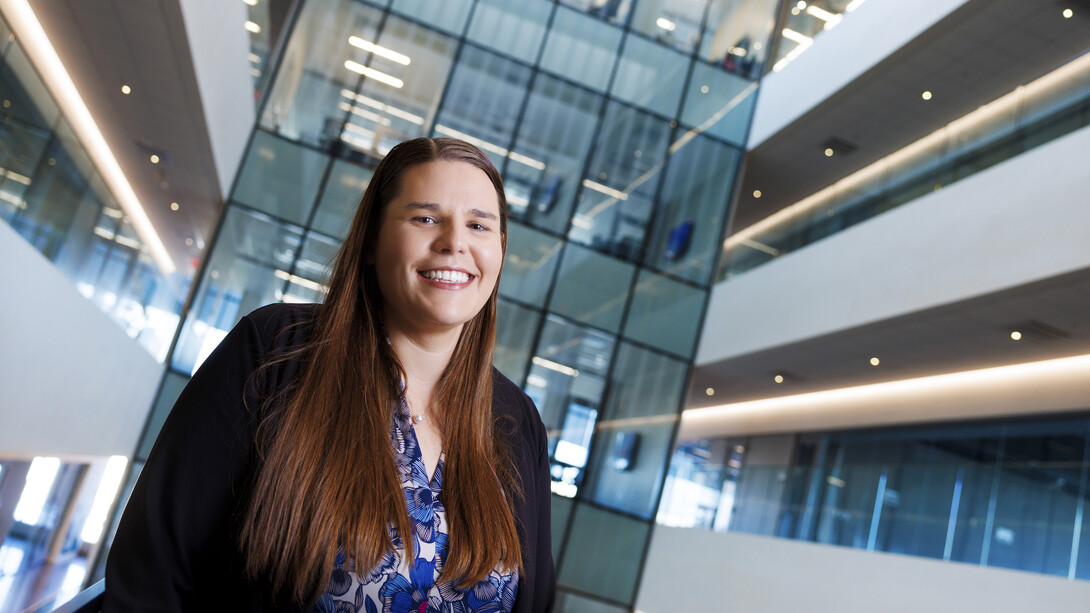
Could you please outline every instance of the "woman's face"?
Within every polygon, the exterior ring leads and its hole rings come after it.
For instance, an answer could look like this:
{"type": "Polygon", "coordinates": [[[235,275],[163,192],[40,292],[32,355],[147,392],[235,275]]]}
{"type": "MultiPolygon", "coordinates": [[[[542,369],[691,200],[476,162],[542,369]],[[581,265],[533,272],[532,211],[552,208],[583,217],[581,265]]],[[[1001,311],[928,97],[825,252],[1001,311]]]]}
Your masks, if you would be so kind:
{"type": "Polygon", "coordinates": [[[489,299],[497,282],[503,261],[499,203],[494,185],[483,171],[468,163],[441,160],[413,166],[404,173],[399,195],[386,206],[382,214],[374,255],[377,279],[384,305],[384,322],[388,329],[409,333],[427,333],[457,330],[479,312],[489,299]]]}

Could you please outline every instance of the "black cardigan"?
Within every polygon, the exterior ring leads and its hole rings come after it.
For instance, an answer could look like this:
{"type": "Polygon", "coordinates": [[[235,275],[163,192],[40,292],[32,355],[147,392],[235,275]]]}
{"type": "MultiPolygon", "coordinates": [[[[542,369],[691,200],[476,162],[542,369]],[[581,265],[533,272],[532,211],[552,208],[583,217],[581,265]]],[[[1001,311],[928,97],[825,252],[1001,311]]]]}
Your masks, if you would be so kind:
{"type": "MultiPolygon", "coordinates": [[[[255,468],[254,421],[243,402],[247,378],[274,349],[297,346],[305,339],[315,305],[277,305],[264,307],[243,318],[205,362],[185,388],[164,425],[128,501],[108,556],[103,611],[299,611],[289,603],[270,601],[268,585],[245,581],[234,527],[255,468]],[[299,324],[283,334],[276,334],[292,324],[299,324]]],[[[550,533],[550,485],[546,431],[531,400],[512,382],[494,370],[493,405],[497,415],[509,417],[517,425],[509,445],[522,482],[524,498],[513,506],[522,539],[523,566],[513,613],[542,613],[551,610],[556,592],[550,533]]],[[[270,385],[280,385],[293,378],[300,364],[288,361],[273,368],[270,385]]]]}

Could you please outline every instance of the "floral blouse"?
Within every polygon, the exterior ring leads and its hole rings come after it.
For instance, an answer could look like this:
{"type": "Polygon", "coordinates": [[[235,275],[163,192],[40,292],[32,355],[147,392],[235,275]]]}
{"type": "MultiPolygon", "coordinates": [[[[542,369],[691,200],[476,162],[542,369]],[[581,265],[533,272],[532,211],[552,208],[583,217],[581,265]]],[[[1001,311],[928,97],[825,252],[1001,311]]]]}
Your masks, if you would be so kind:
{"type": "Polygon", "coordinates": [[[380,563],[369,571],[359,572],[346,562],[343,553],[339,555],[327,590],[316,603],[313,613],[358,613],[509,613],[514,605],[518,581],[517,571],[505,573],[497,569],[476,585],[466,590],[459,590],[450,582],[437,582],[447,554],[448,526],[441,497],[444,455],[440,456],[430,483],[412,425],[406,400],[402,398],[390,431],[408,510],[414,529],[414,552],[417,557],[411,567],[404,557],[405,550],[402,539],[391,526],[390,531],[395,550],[387,552],[380,563]]]}

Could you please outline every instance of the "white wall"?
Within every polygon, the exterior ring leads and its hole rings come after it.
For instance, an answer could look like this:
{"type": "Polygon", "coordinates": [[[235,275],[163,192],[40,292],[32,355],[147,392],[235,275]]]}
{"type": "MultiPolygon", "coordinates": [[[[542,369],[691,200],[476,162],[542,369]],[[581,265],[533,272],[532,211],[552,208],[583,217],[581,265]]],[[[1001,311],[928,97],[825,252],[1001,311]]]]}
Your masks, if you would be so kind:
{"type": "Polygon", "coordinates": [[[873,552],[738,533],[716,533],[701,530],[655,526],[635,609],[643,613],[672,613],[683,611],[850,613],[918,613],[922,611],[970,613],[1085,612],[1090,602],[1090,582],[901,555],[873,552]]]}
{"type": "Polygon", "coordinates": [[[0,222],[0,284],[6,297],[0,304],[0,456],[58,455],[63,457],[132,455],[164,368],[101,311],[78,293],[73,284],[8,225],[0,222]]]}
{"type": "Polygon", "coordinates": [[[924,2],[907,2],[903,0],[868,0],[855,11],[846,15],[838,26],[815,37],[814,44],[781,71],[771,73],[762,80],[747,147],[751,150],[879,63],[965,3],[968,0],[928,0],[924,2]]]}
{"type": "Polygon", "coordinates": [[[222,197],[227,200],[232,180],[236,175],[255,117],[252,80],[248,55],[250,51],[249,32],[242,27],[247,19],[246,4],[238,1],[208,0],[181,0],[180,5],[210,140],[222,197]]]}
{"type": "Polygon", "coordinates": [[[1018,286],[1090,266],[1090,174],[1086,170],[1086,151],[1090,150],[1090,128],[1084,128],[839,233],[721,283],[714,287],[696,361],[701,365],[1018,286]]]}

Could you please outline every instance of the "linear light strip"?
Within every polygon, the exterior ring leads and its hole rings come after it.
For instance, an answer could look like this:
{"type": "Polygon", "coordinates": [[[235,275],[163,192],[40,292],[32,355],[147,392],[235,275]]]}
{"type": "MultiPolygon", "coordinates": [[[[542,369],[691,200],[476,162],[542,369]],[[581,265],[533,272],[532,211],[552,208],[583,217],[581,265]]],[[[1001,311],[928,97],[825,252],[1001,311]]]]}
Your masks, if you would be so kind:
{"type": "Polygon", "coordinates": [[[1090,373],[1090,354],[1077,356],[886,382],[719,405],[686,410],[682,414],[682,428],[702,429],[720,420],[742,417],[757,418],[774,415],[786,411],[812,411],[824,413],[828,411],[848,410],[862,403],[882,402],[889,399],[904,398],[908,395],[933,394],[948,398],[961,398],[1000,386],[1025,386],[1028,390],[1041,385],[1041,381],[1064,377],[1074,380],[1084,380],[1090,373]]]}
{"type": "Polygon", "coordinates": [[[172,274],[177,270],[145,211],[70,77],[30,6],[26,0],[0,0],[0,8],[47,87],[116,199],[127,215],[135,231],[164,275],[172,274]]]}
{"type": "Polygon", "coordinates": [[[810,195],[729,236],[724,242],[724,249],[729,250],[740,244],[747,244],[758,235],[795,219],[832,200],[840,194],[882,176],[894,176],[904,167],[921,157],[929,156],[952,140],[952,135],[977,133],[980,126],[988,124],[1023,105],[1027,106],[1026,101],[1045,94],[1059,84],[1085,78],[1090,71],[1090,54],[1085,54],[1034,81],[1018,88],[954,120],[935,131],[878,160],[810,195]]]}

